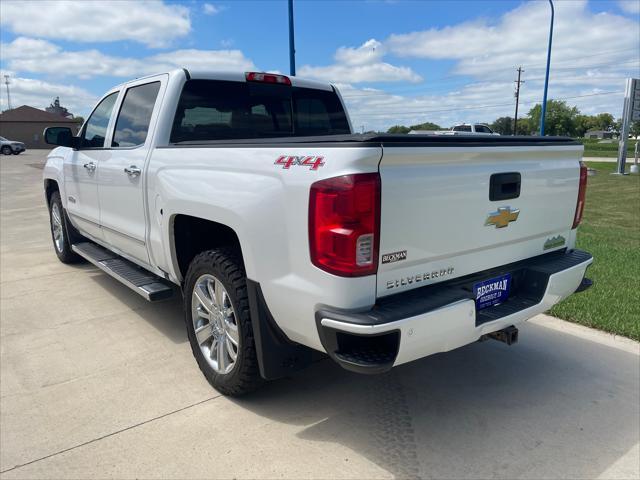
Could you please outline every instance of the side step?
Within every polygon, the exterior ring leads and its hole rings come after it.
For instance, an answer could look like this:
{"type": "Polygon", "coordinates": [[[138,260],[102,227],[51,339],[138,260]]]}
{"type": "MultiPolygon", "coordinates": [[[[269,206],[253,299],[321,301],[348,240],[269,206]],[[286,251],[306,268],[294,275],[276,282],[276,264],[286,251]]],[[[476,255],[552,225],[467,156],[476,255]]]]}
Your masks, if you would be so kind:
{"type": "Polygon", "coordinates": [[[82,242],[84,243],[72,244],[72,250],[108,274],[151,302],[162,300],[172,297],[175,291],[171,283],[151,273],[144,270],[133,263],[106,249],[92,242],[82,242]]]}

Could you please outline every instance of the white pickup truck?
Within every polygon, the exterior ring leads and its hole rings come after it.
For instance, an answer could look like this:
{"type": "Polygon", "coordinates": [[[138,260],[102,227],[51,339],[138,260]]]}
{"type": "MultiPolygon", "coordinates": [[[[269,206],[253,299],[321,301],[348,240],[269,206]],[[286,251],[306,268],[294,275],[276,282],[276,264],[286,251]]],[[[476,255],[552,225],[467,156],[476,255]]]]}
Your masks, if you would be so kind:
{"type": "Polygon", "coordinates": [[[99,102],[76,137],[65,127],[51,127],[44,132],[48,143],[60,146],[50,152],[44,171],[44,189],[50,213],[52,238],[57,257],[65,263],[86,259],[152,302],[182,292],[189,341],[198,364],[209,382],[224,394],[237,395],[253,390],[264,380],[286,376],[324,353],[348,370],[365,373],[383,372],[401,364],[490,337],[512,344],[518,338],[515,326],[592,283],[584,277],[592,255],[575,249],[576,229],[582,217],[587,175],[581,160],[583,147],[569,138],[485,136],[354,135],[340,95],[334,86],[275,74],[190,72],[185,69],[138,79],[112,88],[99,102]]]}

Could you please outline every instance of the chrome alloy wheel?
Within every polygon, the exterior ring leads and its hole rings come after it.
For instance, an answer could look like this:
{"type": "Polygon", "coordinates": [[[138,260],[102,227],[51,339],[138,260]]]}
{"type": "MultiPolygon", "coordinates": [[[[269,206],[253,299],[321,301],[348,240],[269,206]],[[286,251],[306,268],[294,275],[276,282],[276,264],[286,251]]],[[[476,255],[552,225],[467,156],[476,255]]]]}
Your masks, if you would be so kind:
{"type": "Polygon", "coordinates": [[[192,319],[197,342],[205,358],[217,374],[229,374],[235,366],[239,347],[239,336],[237,318],[228,293],[221,282],[211,274],[204,274],[198,278],[195,283],[192,295],[192,319]]]}
{"type": "Polygon", "coordinates": [[[60,252],[63,252],[64,244],[64,230],[63,226],[62,221],[61,211],[57,203],[53,203],[51,211],[51,222],[53,237],[56,249],[60,252]]]}

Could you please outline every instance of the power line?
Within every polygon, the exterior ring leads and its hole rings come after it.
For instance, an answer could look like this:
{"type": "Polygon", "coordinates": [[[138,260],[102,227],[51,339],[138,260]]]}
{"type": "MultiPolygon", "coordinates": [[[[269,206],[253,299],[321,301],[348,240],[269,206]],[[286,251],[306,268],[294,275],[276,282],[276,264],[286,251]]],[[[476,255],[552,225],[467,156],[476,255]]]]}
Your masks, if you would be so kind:
{"type": "MultiPolygon", "coordinates": [[[[504,77],[497,77],[486,77],[481,80],[470,82],[466,80],[455,82],[450,81],[444,82],[431,82],[427,85],[417,85],[394,90],[394,92],[409,92],[417,89],[422,90],[439,89],[436,85],[459,85],[462,87],[470,85],[487,83],[496,80],[503,80],[504,77]]],[[[615,65],[619,66],[634,62],[640,62],[639,60],[629,60],[624,62],[614,62],[602,64],[564,67],[554,67],[553,71],[575,70],[592,68],[615,65]]],[[[345,98],[352,98],[383,95],[394,95],[396,94],[377,90],[369,93],[360,93],[351,95],[347,94],[342,95],[345,98]]],[[[544,76],[529,77],[529,80],[539,80],[544,79],[544,76]]],[[[437,78],[433,80],[438,80],[448,78],[455,76],[460,76],[460,74],[437,78]]],[[[619,77],[597,77],[600,78],[625,78],[628,76],[621,76],[619,77]]],[[[542,69],[542,67],[529,67],[529,69],[538,70],[542,69]]],[[[505,78],[504,83],[507,82],[505,78]]]]}
{"type": "MultiPolygon", "coordinates": [[[[484,105],[473,105],[465,107],[451,108],[432,110],[421,110],[397,112],[374,113],[352,114],[355,116],[378,116],[399,115],[412,114],[433,113],[455,111],[470,110],[506,106],[512,106],[511,102],[507,103],[484,105]]],[[[609,92],[603,92],[558,98],[552,99],[558,101],[605,95],[622,94],[625,92],[622,91],[613,91],[609,92]]],[[[527,105],[539,103],[538,101],[529,101],[521,103],[527,105]]]]}

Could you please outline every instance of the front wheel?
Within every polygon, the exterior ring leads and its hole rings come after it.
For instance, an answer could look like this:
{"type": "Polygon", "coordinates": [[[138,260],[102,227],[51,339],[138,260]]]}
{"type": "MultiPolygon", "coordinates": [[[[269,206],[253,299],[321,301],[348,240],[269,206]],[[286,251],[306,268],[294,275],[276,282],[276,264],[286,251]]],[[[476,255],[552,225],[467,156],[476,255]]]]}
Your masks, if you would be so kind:
{"type": "Polygon", "coordinates": [[[55,191],[52,195],[49,203],[50,221],[52,238],[55,252],[60,261],[64,263],[76,263],[84,260],[72,250],[71,243],[70,234],[75,234],[75,230],[72,225],[69,225],[62,205],[59,192],[55,191]]]}
{"type": "Polygon", "coordinates": [[[0,150],[2,154],[7,155],[11,155],[13,152],[11,147],[9,146],[3,146],[0,150]]]}
{"type": "Polygon", "coordinates": [[[217,249],[203,252],[196,256],[190,264],[185,280],[184,303],[186,327],[193,354],[202,372],[211,385],[225,395],[241,395],[253,391],[263,383],[259,371],[250,317],[245,274],[241,258],[232,249],[217,249]]]}

